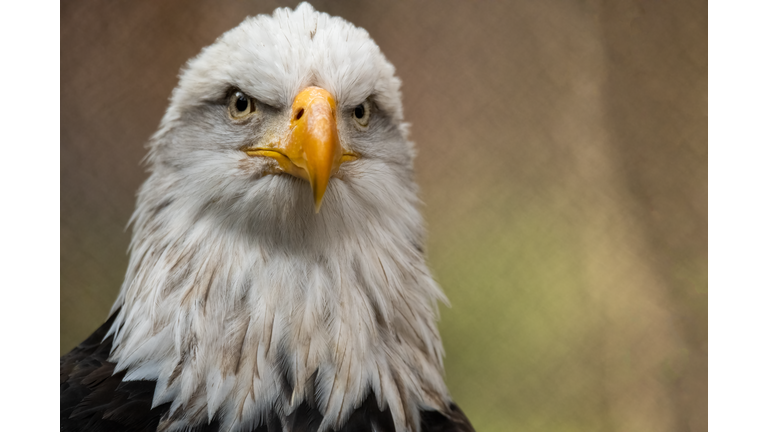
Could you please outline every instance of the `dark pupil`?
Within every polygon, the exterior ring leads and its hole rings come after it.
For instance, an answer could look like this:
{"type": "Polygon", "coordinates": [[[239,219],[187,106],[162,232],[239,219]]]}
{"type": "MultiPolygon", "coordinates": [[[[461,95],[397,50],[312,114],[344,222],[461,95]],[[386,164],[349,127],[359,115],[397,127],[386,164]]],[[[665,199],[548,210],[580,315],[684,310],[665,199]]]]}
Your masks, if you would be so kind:
{"type": "Polygon", "coordinates": [[[239,95],[235,105],[236,109],[241,112],[245,111],[248,107],[248,100],[245,96],[241,95],[239,95]]]}
{"type": "Polygon", "coordinates": [[[354,114],[356,118],[361,119],[363,118],[365,113],[364,106],[361,104],[356,107],[354,111],[354,114]]]}

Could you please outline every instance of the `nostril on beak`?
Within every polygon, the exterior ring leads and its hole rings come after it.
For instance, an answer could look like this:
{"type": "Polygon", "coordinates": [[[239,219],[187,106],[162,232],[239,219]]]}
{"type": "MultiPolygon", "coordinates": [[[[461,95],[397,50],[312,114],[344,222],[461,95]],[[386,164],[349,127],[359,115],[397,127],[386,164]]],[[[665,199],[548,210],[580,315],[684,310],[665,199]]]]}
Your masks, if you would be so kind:
{"type": "Polygon", "coordinates": [[[303,115],[304,113],[304,109],[302,108],[300,109],[299,109],[297,113],[296,112],[295,120],[299,120],[303,115]]]}

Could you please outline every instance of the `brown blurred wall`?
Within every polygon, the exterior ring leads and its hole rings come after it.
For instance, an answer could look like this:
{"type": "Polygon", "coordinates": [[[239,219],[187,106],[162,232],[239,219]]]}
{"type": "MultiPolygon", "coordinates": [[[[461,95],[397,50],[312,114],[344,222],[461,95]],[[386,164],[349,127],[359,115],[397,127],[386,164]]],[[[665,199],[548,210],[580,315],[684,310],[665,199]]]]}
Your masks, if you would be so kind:
{"type": "MultiPolygon", "coordinates": [[[[312,1],[316,9],[338,15],[368,30],[403,79],[404,110],[419,150],[417,169],[430,234],[429,261],[454,306],[442,309],[441,329],[447,353],[446,364],[448,385],[479,430],[707,431],[707,3],[703,1],[486,1],[455,0],[438,2],[312,1]]],[[[212,1],[88,1],[63,2],[61,13],[61,353],[73,348],[104,320],[122,282],[131,230],[125,230],[139,186],[146,175],[140,165],[145,143],[158,125],[182,64],[246,17],[298,2],[212,1]]]]}

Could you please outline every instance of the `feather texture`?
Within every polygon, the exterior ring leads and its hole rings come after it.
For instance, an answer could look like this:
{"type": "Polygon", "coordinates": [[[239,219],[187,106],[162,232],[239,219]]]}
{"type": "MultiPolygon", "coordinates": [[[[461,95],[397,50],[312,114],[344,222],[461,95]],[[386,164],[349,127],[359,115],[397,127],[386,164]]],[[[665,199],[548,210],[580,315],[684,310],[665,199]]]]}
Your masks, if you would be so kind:
{"type": "Polygon", "coordinates": [[[160,128],[151,140],[148,158],[150,177],[141,188],[134,217],[130,264],[110,320],[84,343],[62,359],[62,429],[67,430],[132,430],[311,431],[366,430],[387,431],[472,430],[462,413],[452,403],[443,379],[442,346],[436,325],[438,301],[447,301],[429,273],[423,253],[424,232],[412,170],[414,151],[402,119],[399,84],[392,67],[365,31],[302,4],[296,10],[278,9],[273,15],[248,18],[187,64],[160,128]],[[307,182],[288,175],[268,175],[271,161],[248,156],[239,149],[283,134],[292,99],[309,84],[329,90],[338,105],[339,140],[362,157],[343,165],[329,183],[320,214],[315,214],[307,182]],[[254,98],[259,110],[248,123],[235,124],[226,117],[225,97],[234,87],[254,98]],[[349,110],[367,99],[373,108],[370,123],[364,133],[350,125],[349,110]]]}
{"type": "MultiPolygon", "coordinates": [[[[60,427],[62,431],[123,432],[154,432],[162,418],[167,418],[170,407],[169,402],[151,408],[155,385],[154,381],[126,381],[124,373],[114,373],[115,364],[107,360],[112,344],[112,337],[105,336],[117,315],[113,315],[106,323],[76,348],[61,358],[60,401],[60,427]]],[[[282,421],[276,412],[269,413],[260,424],[247,430],[254,432],[317,432],[323,420],[322,413],[309,401],[296,406],[282,421]]],[[[374,396],[369,394],[339,430],[349,432],[369,431],[388,432],[396,430],[389,409],[381,410],[374,396]]],[[[424,411],[420,413],[421,431],[426,432],[473,432],[471,425],[459,408],[452,403],[448,412],[424,411]]],[[[218,416],[191,429],[196,432],[216,432],[224,429],[218,416]]]]}

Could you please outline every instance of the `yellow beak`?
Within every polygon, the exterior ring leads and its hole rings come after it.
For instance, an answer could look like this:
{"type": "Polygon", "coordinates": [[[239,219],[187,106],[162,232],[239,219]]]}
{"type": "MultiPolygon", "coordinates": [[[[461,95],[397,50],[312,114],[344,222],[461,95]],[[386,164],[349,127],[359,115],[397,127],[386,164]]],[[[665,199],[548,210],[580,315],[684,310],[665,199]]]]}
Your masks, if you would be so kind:
{"type": "Polygon", "coordinates": [[[315,213],[319,212],[330,177],[336,173],[343,162],[357,159],[357,155],[351,152],[344,152],[340,143],[336,123],[336,103],[330,93],[320,87],[308,87],[297,95],[292,106],[290,124],[287,135],[279,143],[261,147],[251,147],[244,149],[248,155],[274,158],[283,172],[309,181],[312,190],[315,209],[315,213]]]}

